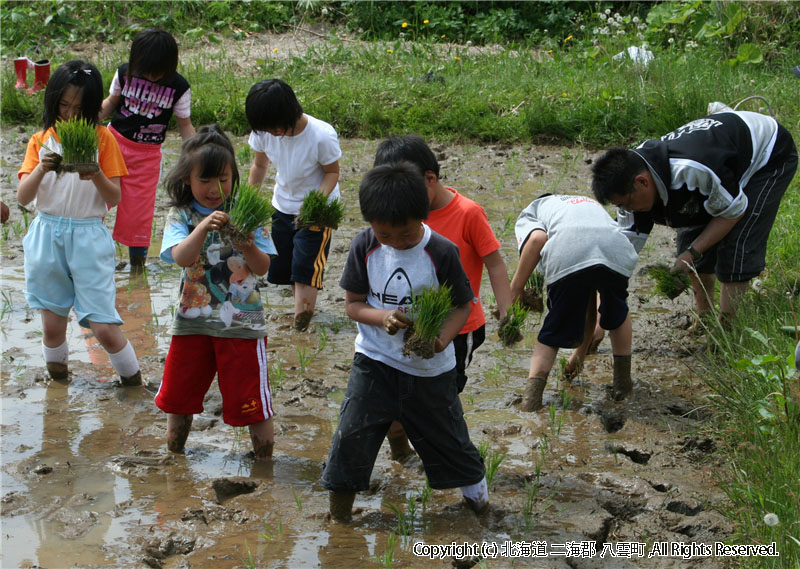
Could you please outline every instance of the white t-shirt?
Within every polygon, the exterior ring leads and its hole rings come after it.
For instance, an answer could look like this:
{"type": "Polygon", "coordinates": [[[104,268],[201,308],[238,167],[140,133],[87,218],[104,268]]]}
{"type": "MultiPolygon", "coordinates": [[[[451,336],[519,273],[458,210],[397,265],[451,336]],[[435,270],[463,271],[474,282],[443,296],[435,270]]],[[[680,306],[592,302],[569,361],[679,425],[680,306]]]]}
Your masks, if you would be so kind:
{"type": "Polygon", "coordinates": [[[631,275],[638,258],[634,247],[603,207],[593,199],[584,196],[564,195],[552,195],[535,200],[522,211],[515,225],[515,232],[520,252],[532,231],[539,229],[545,231],[548,238],[542,249],[538,270],[545,275],[545,284],[550,285],[571,274],[591,266],[602,265],[627,277],[631,275]]]}
{"type": "MultiPolygon", "coordinates": [[[[308,122],[303,131],[293,136],[274,136],[266,132],[252,131],[248,142],[254,151],[264,153],[277,169],[272,205],[280,212],[292,215],[298,214],[304,198],[310,192],[318,189],[324,175],[323,166],[327,166],[340,159],[342,155],[338,140],[338,135],[331,125],[306,114],[308,122]]],[[[337,199],[340,195],[338,182],[329,196],[329,200],[337,199]]]]}

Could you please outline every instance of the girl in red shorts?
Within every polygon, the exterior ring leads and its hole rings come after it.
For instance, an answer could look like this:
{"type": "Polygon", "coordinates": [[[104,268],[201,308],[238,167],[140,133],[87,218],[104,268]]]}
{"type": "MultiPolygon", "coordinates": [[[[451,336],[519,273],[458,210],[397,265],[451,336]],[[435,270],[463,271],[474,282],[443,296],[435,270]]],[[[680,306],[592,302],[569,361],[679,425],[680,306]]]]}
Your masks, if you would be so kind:
{"type": "Polygon", "coordinates": [[[165,365],[163,381],[155,400],[157,406],[167,414],[167,445],[170,451],[183,452],[194,414],[202,412],[204,397],[216,374],[223,400],[223,421],[234,426],[249,426],[256,460],[271,459],[274,439],[272,418],[274,414],[269,383],[266,347],[266,322],[256,277],[266,274],[275,249],[268,235],[259,229],[244,243],[233,242],[218,231],[230,220],[223,209],[224,202],[240,181],[232,143],[217,125],[202,128],[183,145],[181,157],[166,179],[166,188],[172,202],[165,226],[160,259],[183,267],[178,304],[171,330],[172,338],[165,365]]]}

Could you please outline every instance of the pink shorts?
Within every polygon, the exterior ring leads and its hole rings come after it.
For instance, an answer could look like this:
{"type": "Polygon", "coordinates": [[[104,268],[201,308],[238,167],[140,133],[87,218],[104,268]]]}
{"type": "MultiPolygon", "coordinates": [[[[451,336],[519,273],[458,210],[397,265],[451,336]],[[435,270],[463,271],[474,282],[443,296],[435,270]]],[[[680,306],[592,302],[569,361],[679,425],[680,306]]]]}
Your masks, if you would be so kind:
{"type": "Polygon", "coordinates": [[[140,143],[127,139],[112,127],[108,127],[118,142],[129,173],[120,178],[121,192],[121,200],[117,207],[116,218],[113,233],[114,240],[130,247],[145,247],[150,246],[157,187],[161,170],[161,145],[140,143]]]}
{"type": "Polygon", "coordinates": [[[203,411],[203,401],[217,372],[219,387],[223,401],[223,419],[226,424],[237,426],[246,426],[268,419],[274,415],[268,376],[267,339],[221,338],[203,335],[173,335],[165,364],[163,379],[155,400],[157,407],[167,413],[184,415],[197,414],[203,411]]]}

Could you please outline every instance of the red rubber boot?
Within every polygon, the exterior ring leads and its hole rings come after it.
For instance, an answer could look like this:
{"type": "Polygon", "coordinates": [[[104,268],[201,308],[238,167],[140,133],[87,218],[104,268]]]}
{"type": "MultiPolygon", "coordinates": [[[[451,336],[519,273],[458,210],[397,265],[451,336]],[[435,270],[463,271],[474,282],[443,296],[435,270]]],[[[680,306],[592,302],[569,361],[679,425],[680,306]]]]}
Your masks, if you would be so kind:
{"type": "Polygon", "coordinates": [[[15,85],[15,89],[27,89],[27,70],[33,66],[33,62],[26,57],[18,57],[14,61],[15,72],[17,76],[17,81],[15,85]]]}
{"type": "Polygon", "coordinates": [[[34,63],[34,71],[35,73],[33,86],[25,92],[31,94],[45,88],[50,76],[50,63],[49,59],[43,59],[34,63]]]}

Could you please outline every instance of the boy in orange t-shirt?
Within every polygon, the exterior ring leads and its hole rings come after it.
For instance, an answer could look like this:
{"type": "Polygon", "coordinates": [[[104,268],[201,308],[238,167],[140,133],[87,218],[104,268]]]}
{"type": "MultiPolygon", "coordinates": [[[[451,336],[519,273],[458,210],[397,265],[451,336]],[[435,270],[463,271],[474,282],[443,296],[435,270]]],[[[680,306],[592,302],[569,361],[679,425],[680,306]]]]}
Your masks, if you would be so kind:
{"type": "MultiPolygon", "coordinates": [[[[374,166],[402,161],[409,161],[418,167],[423,174],[429,194],[430,206],[429,218],[425,221],[433,230],[447,238],[458,246],[463,267],[470,281],[474,296],[471,306],[471,313],[464,327],[453,342],[455,348],[458,389],[459,393],[463,390],[467,381],[466,368],[471,361],[473,352],[485,341],[485,318],[480,299],[480,288],[484,266],[486,267],[501,320],[505,315],[511,302],[510,284],[506,266],[499,251],[500,243],[494,234],[484,210],[479,204],[441,183],[439,176],[440,169],[437,159],[427,144],[420,136],[413,134],[400,137],[392,137],[381,142],[376,152],[374,166]]],[[[392,459],[401,460],[412,452],[401,425],[396,421],[390,429],[388,436],[392,452],[392,459]]]]}

